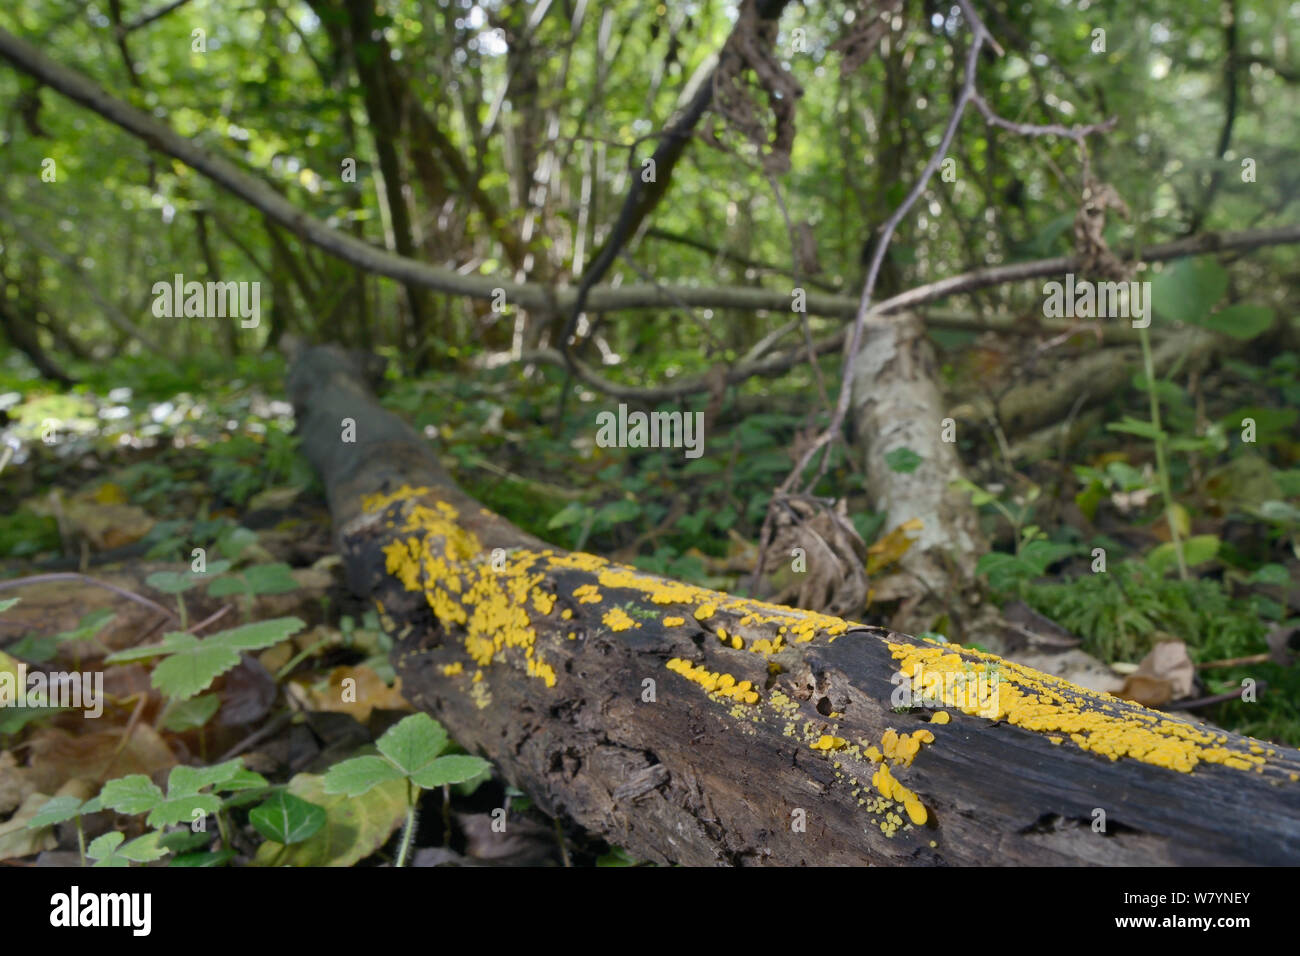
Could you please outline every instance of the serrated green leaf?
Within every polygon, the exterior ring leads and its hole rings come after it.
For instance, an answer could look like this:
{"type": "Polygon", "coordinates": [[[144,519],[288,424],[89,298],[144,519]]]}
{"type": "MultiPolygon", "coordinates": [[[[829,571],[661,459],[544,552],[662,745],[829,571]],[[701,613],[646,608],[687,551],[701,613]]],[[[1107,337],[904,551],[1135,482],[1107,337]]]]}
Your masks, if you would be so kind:
{"type": "Polygon", "coordinates": [[[117,851],[117,855],[124,857],[133,862],[145,863],[154,861],[166,855],[168,851],[159,844],[163,834],[159,831],[154,831],[146,834],[121,846],[117,851]]]}
{"type": "Polygon", "coordinates": [[[259,773],[242,768],[234,776],[216,785],[215,792],[232,793],[261,789],[269,786],[269,782],[259,773]]]}
{"type": "Polygon", "coordinates": [[[481,758],[470,755],[449,755],[440,757],[426,768],[410,776],[412,781],[424,789],[432,789],[448,784],[460,783],[473,779],[490,769],[490,764],[481,758]]]}
{"type": "MultiPolygon", "coordinates": [[[[93,840],[86,849],[86,854],[88,858],[104,861],[113,856],[116,849],[125,839],[124,834],[119,831],[110,831],[93,840]]],[[[123,859],[120,863],[112,864],[104,863],[104,865],[111,865],[124,866],[129,864],[123,859]]]]}
{"type": "Polygon", "coordinates": [[[412,776],[429,766],[446,748],[448,740],[446,730],[426,713],[418,712],[404,718],[387,730],[377,741],[377,748],[405,775],[412,776]]]}
{"type": "Polygon", "coordinates": [[[304,626],[299,618],[289,617],[261,621],[217,633],[203,639],[181,632],[166,634],[159,644],[116,653],[105,659],[111,663],[167,655],[153,670],[151,684],[164,693],[183,701],[207,689],[218,676],[237,665],[241,652],[267,648],[284,640],[304,626]]]}
{"type": "Polygon", "coordinates": [[[81,815],[83,802],[75,796],[62,796],[53,798],[39,808],[36,814],[25,825],[30,829],[48,826],[69,820],[81,815]]]}
{"type": "Polygon", "coordinates": [[[173,767],[169,774],[167,791],[168,797],[173,797],[196,793],[204,788],[225,782],[236,776],[243,768],[241,761],[237,758],[211,766],[195,767],[180,765],[173,767]]]}
{"type": "Polygon", "coordinates": [[[325,792],[331,794],[340,794],[352,797],[360,796],[379,784],[404,777],[403,773],[387,760],[381,757],[371,755],[348,759],[331,767],[323,777],[325,792]]]}
{"type": "Polygon", "coordinates": [[[285,791],[279,791],[264,803],[250,811],[249,819],[258,832],[268,839],[286,845],[301,843],[316,834],[326,822],[327,816],[324,809],[285,791]]]}
{"type": "Polygon", "coordinates": [[[168,797],[148,814],[146,821],[149,826],[160,827],[184,823],[189,824],[197,819],[195,811],[201,811],[203,816],[213,815],[221,809],[222,801],[217,795],[209,793],[187,793],[177,797],[168,797]]]}
{"type": "Polygon", "coordinates": [[[99,797],[105,807],[130,815],[134,815],[148,811],[159,805],[164,800],[164,793],[146,775],[135,774],[105,782],[99,797]]]}
{"type": "Polygon", "coordinates": [[[158,591],[173,595],[182,593],[195,587],[202,581],[202,577],[189,572],[159,571],[146,576],[146,584],[158,591]]]}

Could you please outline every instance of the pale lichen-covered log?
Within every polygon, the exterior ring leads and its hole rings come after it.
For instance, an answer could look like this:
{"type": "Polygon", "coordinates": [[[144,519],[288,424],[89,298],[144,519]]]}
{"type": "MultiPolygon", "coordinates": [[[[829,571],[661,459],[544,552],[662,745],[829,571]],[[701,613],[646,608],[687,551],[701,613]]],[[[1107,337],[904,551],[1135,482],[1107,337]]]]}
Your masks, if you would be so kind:
{"type": "Polygon", "coordinates": [[[297,356],[289,384],[307,454],[327,483],[339,546],[354,588],[374,599],[397,642],[393,657],[409,700],[441,719],[464,746],[486,756],[548,812],[571,820],[644,858],[687,864],[1220,864],[1300,863],[1300,754],[1184,722],[973,651],[665,580],[588,554],[568,553],[526,535],[452,487],[433,454],[414,431],[378,405],[343,352],[315,347],[297,356]],[[355,442],[341,441],[345,418],[355,422],[355,442]]]}

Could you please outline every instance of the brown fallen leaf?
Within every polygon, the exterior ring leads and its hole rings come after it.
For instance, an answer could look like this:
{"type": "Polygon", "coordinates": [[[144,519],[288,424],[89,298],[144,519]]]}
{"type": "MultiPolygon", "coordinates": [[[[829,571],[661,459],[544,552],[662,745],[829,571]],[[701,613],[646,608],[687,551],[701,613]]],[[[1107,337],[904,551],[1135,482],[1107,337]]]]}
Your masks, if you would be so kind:
{"type": "Polygon", "coordinates": [[[73,733],[54,727],[39,728],[31,737],[29,763],[35,783],[44,792],[54,792],[68,780],[78,778],[101,784],[109,779],[135,773],[151,775],[160,770],[168,769],[177,763],[176,757],[167,745],[148,723],[141,721],[136,723],[123,747],[125,728],[114,728],[92,732],[73,733]]]}
{"type": "Polygon", "coordinates": [[[1195,667],[1189,656],[1184,642],[1177,639],[1169,639],[1156,644],[1140,663],[1137,670],[1128,676],[1123,688],[1115,695],[1151,707],[1159,707],[1171,701],[1188,697],[1195,687],[1195,667]]]}
{"type": "Polygon", "coordinates": [[[367,722],[373,709],[381,709],[409,711],[413,708],[400,694],[400,680],[391,689],[374,670],[363,665],[352,667],[337,667],[330,672],[324,687],[318,688],[301,681],[291,682],[286,688],[309,710],[339,712],[349,714],[362,724],[367,722]]]}
{"type": "Polygon", "coordinates": [[[0,818],[12,812],[22,804],[26,797],[37,789],[31,778],[29,768],[19,766],[12,752],[3,750],[0,754],[0,818]]]}

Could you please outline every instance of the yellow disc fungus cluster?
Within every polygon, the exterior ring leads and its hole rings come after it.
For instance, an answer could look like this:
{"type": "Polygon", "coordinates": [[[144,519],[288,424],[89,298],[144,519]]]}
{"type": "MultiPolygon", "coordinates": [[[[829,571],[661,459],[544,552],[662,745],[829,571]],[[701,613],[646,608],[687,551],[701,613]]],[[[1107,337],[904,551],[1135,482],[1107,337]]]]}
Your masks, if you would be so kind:
{"type": "MultiPolygon", "coordinates": [[[[1262,772],[1269,756],[1276,754],[1256,743],[1228,747],[1226,734],[1196,726],[991,655],[952,645],[937,647],[890,642],[888,646],[902,673],[910,676],[913,699],[938,704],[969,714],[1003,721],[1027,730],[1043,734],[1055,743],[1068,737],[1079,748],[1115,761],[1122,757],[1186,773],[1202,762],[1262,772]]],[[[930,723],[945,724],[950,716],[941,710],[932,715],[930,723]]]]}
{"type": "Polygon", "coordinates": [[[730,674],[709,671],[704,667],[693,665],[689,661],[679,658],[672,658],[665,663],[668,669],[703,687],[706,692],[747,704],[757,704],[760,695],[753,689],[750,681],[738,681],[730,674]]]}

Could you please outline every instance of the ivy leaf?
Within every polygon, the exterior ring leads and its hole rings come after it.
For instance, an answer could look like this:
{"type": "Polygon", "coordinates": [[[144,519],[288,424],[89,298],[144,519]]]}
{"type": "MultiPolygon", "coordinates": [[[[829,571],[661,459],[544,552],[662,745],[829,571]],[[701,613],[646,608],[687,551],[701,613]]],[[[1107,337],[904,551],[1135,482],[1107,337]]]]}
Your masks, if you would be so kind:
{"type": "Polygon", "coordinates": [[[285,791],[278,791],[268,800],[250,812],[249,818],[254,827],[266,838],[284,845],[289,845],[302,842],[315,835],[326,822],[327,816],[324,809],[285,791]]]}

